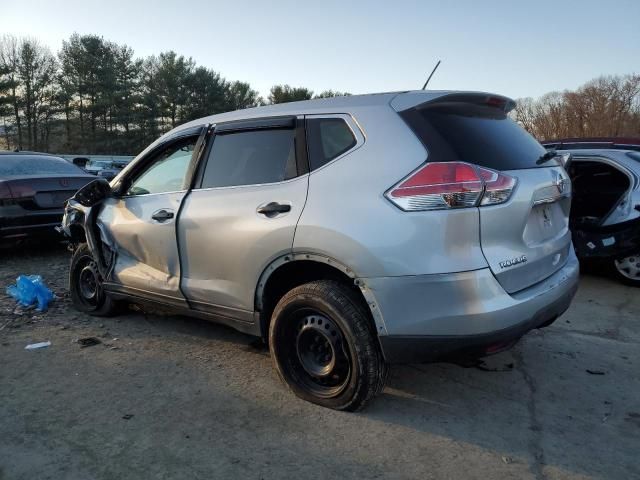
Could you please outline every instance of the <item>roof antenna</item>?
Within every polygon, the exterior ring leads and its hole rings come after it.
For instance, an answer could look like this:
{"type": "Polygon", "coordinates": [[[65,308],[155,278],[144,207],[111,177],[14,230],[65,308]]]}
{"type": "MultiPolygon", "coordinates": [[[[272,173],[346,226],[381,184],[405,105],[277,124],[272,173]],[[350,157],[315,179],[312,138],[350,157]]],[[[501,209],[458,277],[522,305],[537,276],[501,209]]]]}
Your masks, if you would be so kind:
{"type": "Polygon", "coordinates": [[[441,62],[441,60],[438,60],[437,64],[436,64],[431,73],[424,84],[422,88],[422,90],[425,90],[427,86],[433,75],[439,66],[441,62]]]}

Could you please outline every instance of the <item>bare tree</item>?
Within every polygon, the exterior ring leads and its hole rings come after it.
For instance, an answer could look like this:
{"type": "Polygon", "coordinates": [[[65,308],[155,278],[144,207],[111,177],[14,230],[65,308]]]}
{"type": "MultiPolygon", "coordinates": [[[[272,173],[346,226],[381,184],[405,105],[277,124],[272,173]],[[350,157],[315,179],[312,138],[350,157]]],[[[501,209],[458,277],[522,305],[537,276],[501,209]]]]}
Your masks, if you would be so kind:
{"type": "Polygon", "coordinates": [[[520,124],[540,140],[567,137],[599,137],[640,136],[640,75],[632,74],[624,76],[608,76],[594,79],[574,91],[554,92],[545,95],[536,100],[528,98],[519,100],[517,106],[512,115],[520,124]]]}
{"type": "Polygon", "coordinates": [[[8,100],[12,107],[17,135],[17,148],[22,150],[22,129],[19,108],[19,96],[18,92],[20,84],[18,78],[18,66],[20,62],[20,53],[19,42],[16,37],[9,35],[5,35],[0,38],[0,68],[6,78],[9,93],[8,100]]]}

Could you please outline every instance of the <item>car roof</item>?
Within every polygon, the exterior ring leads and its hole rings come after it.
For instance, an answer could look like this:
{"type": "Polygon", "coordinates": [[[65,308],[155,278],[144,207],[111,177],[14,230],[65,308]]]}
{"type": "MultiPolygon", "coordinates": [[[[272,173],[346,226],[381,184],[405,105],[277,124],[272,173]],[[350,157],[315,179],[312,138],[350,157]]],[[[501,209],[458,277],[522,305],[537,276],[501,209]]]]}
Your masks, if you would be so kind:
{"type": "Polygon", "coordinates": [[[541,144],[547,148],[553,148],[557,150],[585,150],[589,149],[594,150],[612,150],[635,151],[640,151],[640,138],[624,137],[586,137],[584,138],[566,138],[542,141],[541,144]]]}
{"type": "Polygon", "coordinates": [[[26,151],[12,152],[14,151],[0,151],[0,162],[2,157],[9,158],[22,158],[26,159],[41,158],[46,158],[54,160],[59,160],[64,161],[68,163],[64,158],[54,155],[46,153],[26,151]]]}
{"type": "Polygon", "coordinates": [[[634,152],[639,153],[635,150],[630,149],[612,148],[568,148],[560,150],[563,152],[568,152],[572,154],[583,155],[612,155],[630,153],[634,152]]]}
{"type": "MultiPolygon", "coordinates": [[[[473,92],[441,90],[416,90],[414,91],[400,91],[331,97],[255,107],[212,115],[191,121],[180,126],[168,133],[174,133],[183,129],[207,124],[264,117],[308,114],[339,113],[349,114],[365,108],[389,106],[393,100],[396,104],[397,98],[401,97],[403,101],[398,101],[394,108],[402,110],[441,96],[453,94],[478,94],[499,97],[502,96],[484,92],[473,92]]],[[[501,97],[508,101],[513,101],[505,97],[501,97]]]]}

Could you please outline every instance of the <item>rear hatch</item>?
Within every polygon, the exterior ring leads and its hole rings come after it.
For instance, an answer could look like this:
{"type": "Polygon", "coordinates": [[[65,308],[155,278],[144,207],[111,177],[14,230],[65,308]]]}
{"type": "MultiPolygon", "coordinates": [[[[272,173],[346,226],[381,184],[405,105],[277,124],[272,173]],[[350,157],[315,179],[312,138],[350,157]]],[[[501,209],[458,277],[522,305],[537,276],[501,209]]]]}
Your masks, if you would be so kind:
{"type": "Polygon", "coordinates": [[[556,158],[541,160],[546,151],[537,141],[508,116],[508,111],[514,104],[511,100],[497,96],[482,94],[448,94],[399,112],[428,150],[428,162],[464,162],[492,170],[514,178],[516,183],[507,201],[497,205],[479,205],[481,247],[490,269],[505,291],[513,293],[528,287],[550,276],[565,264],[571,248],[569,224],[571,185],[567,174],[556,158]]]}
{"type": "Polygon", "coordinates": [[[3,186],[4,192],[9,194],[9,199],[27,210],[46,210],[61,209],[65,201],[74,195],[77,190],[94,179],[76,166],[62,158],[46,154],[32,153],[11,153],[0,156],[0,182],[3,186]]]}

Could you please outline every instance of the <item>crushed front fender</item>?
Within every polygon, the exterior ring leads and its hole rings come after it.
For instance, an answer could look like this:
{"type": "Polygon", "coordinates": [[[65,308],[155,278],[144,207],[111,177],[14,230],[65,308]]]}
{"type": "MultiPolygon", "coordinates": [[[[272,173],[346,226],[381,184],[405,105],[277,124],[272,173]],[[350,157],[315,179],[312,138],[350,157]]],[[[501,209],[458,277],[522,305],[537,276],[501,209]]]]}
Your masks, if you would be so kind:
{"type": "Polygon", "coordinates": [[[103,179],[96,179],[81,189],[70,199],[66,203],[62,223],[58,230],[68,238],[73,246],[86,242],[98,266],[98,270],[104,279],[109,279],[115,262],[116,250],[115,244],[106,231],[97,221],[102,203],[112,193],[109,184],[103,179]]]}

